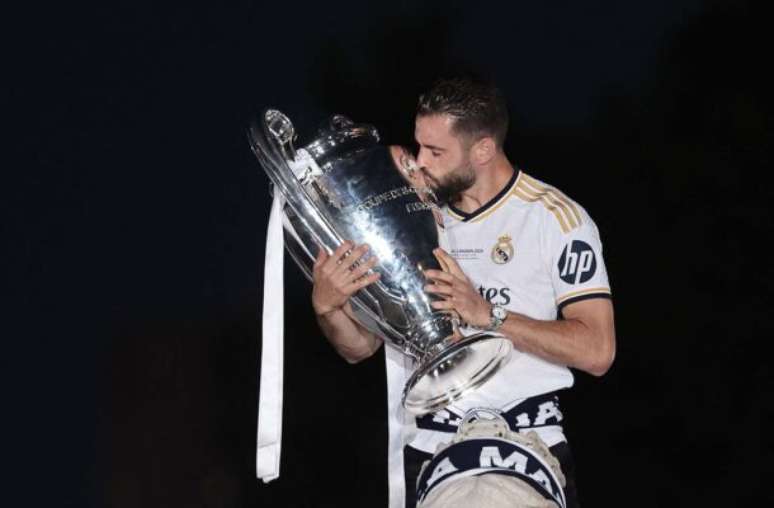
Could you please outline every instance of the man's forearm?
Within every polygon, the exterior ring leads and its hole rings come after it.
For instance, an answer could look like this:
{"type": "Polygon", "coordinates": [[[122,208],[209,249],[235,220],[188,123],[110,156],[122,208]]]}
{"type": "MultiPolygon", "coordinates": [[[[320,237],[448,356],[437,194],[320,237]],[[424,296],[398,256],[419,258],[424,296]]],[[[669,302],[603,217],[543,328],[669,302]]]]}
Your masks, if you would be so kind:
{"type": "Polygon", "coordinates": [[[369,357],[378,350],[381,344],[381,340],[354,320],[344,309],[336,309],[322,314],[317,314],[317,321],[325,336],[341,356],[350,363],[356,363],[369,357]]]}
{"type": "Polygon", "coordinates": [[[596,376],[601,376],[609,369],[615,356],[615,334],[611,316],[609,320],[601,319],[595,320],[567,317],[563,320],[549,321],[536,320],[517,313],[509,313],[509,316],[498,331],[510,339],[518,350],[530,353],[549,361],[579,369],[596,376]]]}

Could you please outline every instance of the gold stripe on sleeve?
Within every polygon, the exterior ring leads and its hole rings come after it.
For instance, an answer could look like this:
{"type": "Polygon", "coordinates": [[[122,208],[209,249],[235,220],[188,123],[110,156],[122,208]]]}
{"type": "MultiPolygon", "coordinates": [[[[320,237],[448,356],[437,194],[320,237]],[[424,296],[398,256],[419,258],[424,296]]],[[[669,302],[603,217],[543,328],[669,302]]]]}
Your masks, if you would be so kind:
{"type": "Polygon", "coordinates": [[[548,190],[544,188],[536,190],[525,184],[520,188],[525,194],[534,196],[534,200],[541,200],[548,206],[552,206],[560,210],[569,224],[571,230],[572,229],[576,228],[577,224],[570,213],[566,205],[557,199],[548,190]]]}
{"type": "Polygon", "coordinates": [[[547,196],[555,206],[559,206],[565,214],[572,229],[578,227],[581,223],[579,214],[573,214],[570,201],[564,197],[556,189],[542,185],[532,178],[525,174],[524,187],[525,190],[529,190],[541,196],[547,196]]]}
{"type": "Polygon", "coordinates": [[[578,226],[567,212],[561,205],[561,204],[553,200],[544,192],[538,193],[526,186],[521,186],[512,191],[515,195],[529,202],[541,201],[546,208],[554,214],[561,226],[563,232],[567,233],[578,226]]]}
{"type": "Polygon", "coordinates": [[[556,300],[556,304],[558,305],[567,300],[573,298],[584,295],[597,293],[602,294],[611,294],[610,288],[606,287],[598,287],[594,288],[588,288],[588,289],[571,292],[564,295],[556,300]]]}
{"type": "Polygon", "coordinates": [[[558,189],[553,187],[549,187],[550,191],[554,193],[564,201],[570,208],[575,216],[577,220],[578,224],[582,224],[582,219],[579,211],[574,202],[558,189]]]}
{"type": "Polygon", "coordinates": [[[560,213],[566,218],[565,224],[569,223],[569,229],[562,228],[565,233],[579,226],[582,222],[581,215],[576,205],[567,197],[555,188],[545,186],[538,181],[522,172],[524,178],[520,178],[517,186],[523,195],[515,194],[528,202],[532,202],[540,200],[548,209],[550,204],[559,209],[553,213],[562,224],[562,222],[557,214],[560,213]]]}
{"type": "Polygon", "coordinates": [[[545,200],[545,196],[535,195],[530,195],[527,190],[519,187],[512,190],[512,194],[528,202],[542,201],[543,205],[550,211],[552,212],[559,223],[564,233],[568,233],[571,229],[566,222],[564,217],[560,210],[549,202],[545,200]]]}

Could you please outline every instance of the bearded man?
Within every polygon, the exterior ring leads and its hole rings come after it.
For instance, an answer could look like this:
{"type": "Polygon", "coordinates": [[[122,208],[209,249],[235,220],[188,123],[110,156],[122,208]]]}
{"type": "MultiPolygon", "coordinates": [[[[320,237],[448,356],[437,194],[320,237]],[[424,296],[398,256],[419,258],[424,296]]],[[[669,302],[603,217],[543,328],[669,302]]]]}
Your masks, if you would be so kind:
{"type": "MultiPolygon", "coordinates": [[[[502,149],[509,123],[505,98],[495,86],[465,78],[438,81],[419,101],[415,124],[418,169],[412,177],[416,185],[429,187],[442,207],[441,246],[435,253],[444,270],[427,270],[427,291],[443,297],[432,306],[456,314],[464,325],[463,332],[496,331],[512,341],[514,358],[478,390],[438,412],[415,418],[404,415],[390,422],[392,432],[398,428],[406,446],[391,449],[391,462],[402,459],[403,478],[397,478],[391,466],[390,507],[416,506],[415,488],[422,464],[431,459],[436,450],[449,444],[468,415],[483,408],[498,413],[512,433],[534,433],[558,461],[565,481],[564,492],[567,507],[578,507],[571,453],[563,431],[558,392],[573,386],[572,368],[600,377],[610,368],[615,356],[614,312],[598,229],[585,210],[562,192],[515,167],[502,149]],[[400,493],[405,481],[405,500],[400,493]]],[[[347,242],[330,256],[321,250],[314,267],[313,304],[321,329],[342,357],[355,363],[377,352],[382,340],[359,324],[348,302],[350,296],[379,277],[366,272],[377,263],[373,256],[362,260],[369,248],[347,242]]],[[[508,489],[504,489],[501,496],[507,503],[508,489]]],[[[391,411],[400,406],[390,402],[391,411]]]]}

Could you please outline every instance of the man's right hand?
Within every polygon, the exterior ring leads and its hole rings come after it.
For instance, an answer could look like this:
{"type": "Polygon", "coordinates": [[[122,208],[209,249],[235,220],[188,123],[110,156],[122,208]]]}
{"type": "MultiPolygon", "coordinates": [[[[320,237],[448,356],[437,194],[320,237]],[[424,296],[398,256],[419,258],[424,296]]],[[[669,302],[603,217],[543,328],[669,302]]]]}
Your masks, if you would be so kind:
{"type": "Polygon", "coordinates": [[[376,257],[372,255],[367,261],[362,258],[369,252],[369,246],[365,244],[355,247],[351,241],[346,241],[329,256],[324,248],[320,248],[313,268],[313,284],[312,302],[316,315],[322,316],[343,308],[353,294],[357,291],[378,280],[381,275],[377,272],[366,274],[377,262],[376,257]]]}

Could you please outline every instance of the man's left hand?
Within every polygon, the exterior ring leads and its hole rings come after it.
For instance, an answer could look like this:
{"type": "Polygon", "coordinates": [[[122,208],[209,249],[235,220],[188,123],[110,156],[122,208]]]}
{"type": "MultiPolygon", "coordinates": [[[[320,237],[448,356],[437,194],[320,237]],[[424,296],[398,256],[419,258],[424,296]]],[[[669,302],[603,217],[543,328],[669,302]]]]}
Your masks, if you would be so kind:
{"type": "Polygon", "coordinates": [[[483,298],[457,264],[456,260],[441,248],[437,248],[433,252],[444,271],[429,269],[423,273],[434,283],[425,286],[425,291],[442,296],[443,300],[431,302],[433,308],[457,313],[462,321],[473,327],[484,329],[490,325],[490,304],[483,298]]]}

